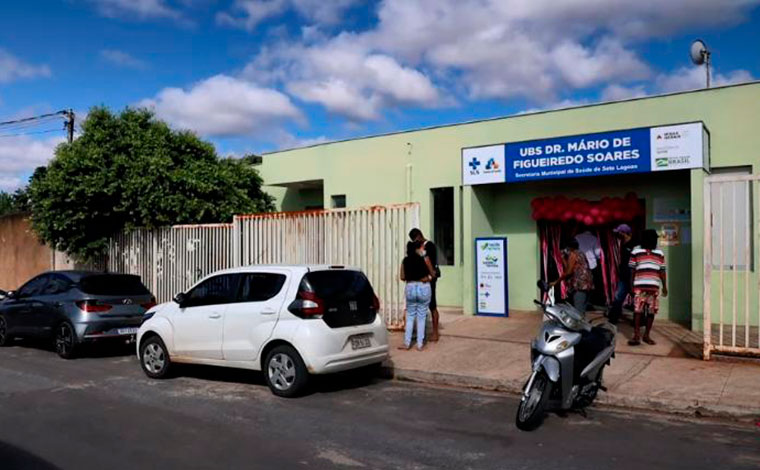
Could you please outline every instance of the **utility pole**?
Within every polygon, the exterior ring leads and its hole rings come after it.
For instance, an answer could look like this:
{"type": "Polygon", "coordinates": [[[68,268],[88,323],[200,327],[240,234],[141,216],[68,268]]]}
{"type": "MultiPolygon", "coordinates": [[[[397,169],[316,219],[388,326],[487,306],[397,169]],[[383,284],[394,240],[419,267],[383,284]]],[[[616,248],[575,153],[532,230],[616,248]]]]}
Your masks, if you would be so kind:
{"type": "Polygon", "coordinates": [[[71,143],[73,142],[74,134],[75,118],[75,114],[72,109],[66,110],[68,111],[63,111],[63,115],[66,116],[67,120],[65,124],[65,128],[67,129],[68,133],[68,142],[71,143]]]}

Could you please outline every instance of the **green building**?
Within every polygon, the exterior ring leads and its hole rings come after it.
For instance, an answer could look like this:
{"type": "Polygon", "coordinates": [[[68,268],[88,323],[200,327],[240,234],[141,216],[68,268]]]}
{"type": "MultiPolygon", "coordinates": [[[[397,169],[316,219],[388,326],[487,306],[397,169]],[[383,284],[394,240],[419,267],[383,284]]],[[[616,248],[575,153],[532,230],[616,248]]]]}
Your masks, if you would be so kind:
{"type": "MultiPolygon", "coordinates": [[[[548,243],[582,229],[585,223],[608,234],[616,223],[627,222],[638,230],[645,227],[658,229],[667,261],[670,296],[661,302],[661,317],[702,329],[704,278],[704,183],[709,174],[760,174],[760,83],[732,86],[462,123],[335,142],[265,154],[260,170],[268,189],[282,211],[420,202],[420,229],[438,244],[442,275],[437,294],[441,306],[461,307],[467,315],[477,311],[475,239],[481,237],[504,237],[508,240],[507,275],[509,310],[534,310],[535,280],[547,274],[551,277],[553,260],[542,247],[542,231],[551,226],[568,233],[554,233],[548,243]],[[533,212],[543,202],[534,199],[562,196],[578,204],[604,209],[602,202],[627,197],[637,203],[642,212],[615,214],[593,220],[553,211],[554,198],[543,203],[556,222],[536,221],[533,212]],[[668,149],[667,139],[685,139],[689,140],[668,149]]],[[[726,208],[740,208],[749,218],[739,218],[739,238],[726,255],[729,259],[738,246],[738,260],[750,259],[750,265],[722,263],[741,278],[732,285],[751,286],[737,301],[756,313],[758,308],[755,248],[751,241],[756,237],[758,204],[752,204],[751,182],[723,198],[723,206],[712,203],[713,215],[726,208]]],[[[733,225],[723,223],[724,237],[712,230],[714,240],[735,240],[733,225]]],[[[719,292],[716,270],[712,272],[713,292],[719,292]]]]}

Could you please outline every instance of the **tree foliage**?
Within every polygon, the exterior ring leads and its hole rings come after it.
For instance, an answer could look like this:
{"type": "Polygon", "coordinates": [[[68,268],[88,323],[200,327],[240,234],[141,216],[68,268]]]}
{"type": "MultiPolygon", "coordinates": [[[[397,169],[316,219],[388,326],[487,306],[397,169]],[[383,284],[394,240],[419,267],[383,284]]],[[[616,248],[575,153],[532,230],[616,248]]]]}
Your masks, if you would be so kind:
{"type": "Polygon", "coordinates": [[[90,259],[106,251],[110,236],[124,229],[129,230],[140,227],[151,228],[174,224],[222,222],[231,220],[234,214],[272,211],[272,198],[261,189],[262,181],[255,169],[245,161],[219,158],[213,146],[189,132],[177,132],[158,119],[149,110],[128,108],[118,115],[102,107],[92,108],[82,126],[82,134],[72,143],[60,144],[47,169],[31,179],[28,191],[34,229],[46,243],[83,259],[90,259]]]}

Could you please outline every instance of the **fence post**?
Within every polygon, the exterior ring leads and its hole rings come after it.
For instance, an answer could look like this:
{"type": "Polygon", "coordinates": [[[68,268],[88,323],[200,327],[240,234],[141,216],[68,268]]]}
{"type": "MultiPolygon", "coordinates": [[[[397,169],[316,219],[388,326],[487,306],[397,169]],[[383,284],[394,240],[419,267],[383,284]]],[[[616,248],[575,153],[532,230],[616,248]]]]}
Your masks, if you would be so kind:
{"type": "Polygon", "coordinates": [[[710,360],[711,348],[711,334],[712,330],[711,313],[712,250],[712,221],[711,192],[710,181],[706,177],[703,187],[703,202],[704,210],[703,225],[704,229],[703,244],[703,274],[704,278],[703,282],[703,332],[704,336],[703,345],[703,360],[707,361],[710,360]]]}

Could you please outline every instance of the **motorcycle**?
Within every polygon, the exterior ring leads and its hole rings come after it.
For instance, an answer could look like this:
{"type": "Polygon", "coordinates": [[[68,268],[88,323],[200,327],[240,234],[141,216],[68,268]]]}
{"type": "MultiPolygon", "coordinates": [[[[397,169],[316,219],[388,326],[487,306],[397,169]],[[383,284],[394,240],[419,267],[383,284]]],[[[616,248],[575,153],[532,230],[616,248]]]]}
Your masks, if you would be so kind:
{"type": "Polygon", "coordinates": [[[536,429],[542,423],[546,410],[578,410],[582,413],[595,399],[599,390],[606,391],[602,381],[604,368],[615,356],[616,327],[608,323],[594,326],[585,320],[585,315],[567,303],[555,303],[553,291],[545,282],[539,280],[538,285],[545,302],[534,301],[544,311],[544,321],[537,336],[531,343],[532,372],[523,390],[516,417],[516,425],[520,430],[529,431],[536,429]]]}

